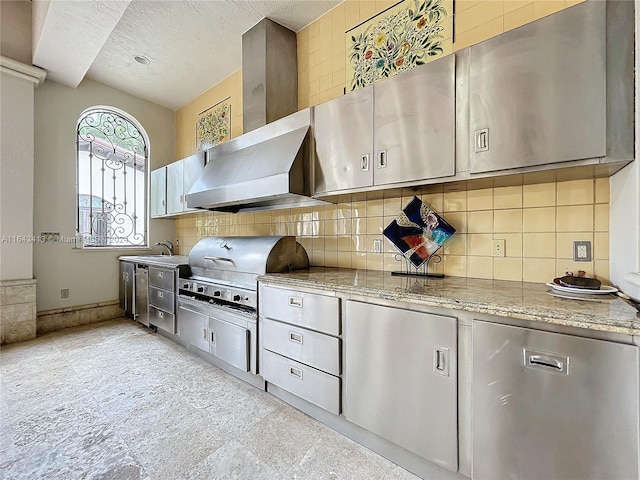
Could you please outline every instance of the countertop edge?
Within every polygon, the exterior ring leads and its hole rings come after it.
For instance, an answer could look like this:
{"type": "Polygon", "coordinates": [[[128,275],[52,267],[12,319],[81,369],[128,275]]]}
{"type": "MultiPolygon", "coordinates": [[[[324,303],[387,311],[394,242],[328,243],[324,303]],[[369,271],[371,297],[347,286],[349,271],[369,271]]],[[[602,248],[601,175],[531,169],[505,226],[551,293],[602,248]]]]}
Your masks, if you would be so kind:
{"type": "Polygon", "coordinates": [[[258,280],[266,283],[289,287],[312,288],[343,294],[370,297],[431,307],[443,308],[528,321],[566,326],[589,330],[633,336],[640,336],[640,329],[590,321],[588,315],[577,313],[573,314],[574,318],[558,317],[554,312],[547,309],[542,309],[537,313],[527,309],[514,307],[508,307],[487,303],[478,303],[463,301],[450,297],[437,297],[424,294],[413,294],[409,292],[396,293],[363,286],[346,286],[313,280],[304,281],[294,278],[288,278],[284,275],[267,274],[258,277],[258,280]]]}

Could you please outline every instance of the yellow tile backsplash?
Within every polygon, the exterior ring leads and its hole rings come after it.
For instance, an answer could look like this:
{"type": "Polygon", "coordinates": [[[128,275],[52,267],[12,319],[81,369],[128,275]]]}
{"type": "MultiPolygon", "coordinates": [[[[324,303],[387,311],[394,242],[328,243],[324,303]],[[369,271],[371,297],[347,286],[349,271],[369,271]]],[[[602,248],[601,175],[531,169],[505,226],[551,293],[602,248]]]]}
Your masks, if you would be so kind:
{"type": "Polygon", "coordinates": [[[606,282],[608,278],[609,239],[608,230],[609,203],[594,203],[605,198],[597,193],[608,191],[601,179],[579,183],[571,182],[444,192],[444,186],[430,186],[403,192],[403,197],[392,191],[387,197],[365,200],[344,201],[338,204],[321,207],[236,214],[205,212],[180,217],[175,221],[180,253],[187,253],[199,238],[210,235],[296,235],[309,254],[312,265],[375,269],[389,271],[403,268],[395,259],[397,250],[381,233],[414,194],[431,200],[431,205],[442,204],[444,208],[436,210],[458,230],[445,247],[442,264],[436,267],[447,275],[541,282],[545,282],[568,271],[584,270],[606,282]],[[557,205],[541,207],[528,207],[523,205],[546,204],[549,197],[560,196],[577,185],[582,193],[577,196],[585,201],[591,198],[591,203],[576,205],[557,205]],[[592,241],[593,262],[573,262],[573,243],[577,240],[592,241]],[[505,240],[505,257],[493,257],[493,242],[496,238],[505,240]],[[466,207],[469,197],[477,205],[493,205],[501,208],[482,210],[471,210],[466,207]],[[382,253],[374,253],[374,240],[383,240],[382,253]],[[447,211],[446,205],[461,210],[447,211]],[[592,196],[583,193],[590,188],[592,196]]]}
{"type": "MultiPolygon", "coordinates": [[[[369,197],[359,195],[336,206],[235,214],[204,212],[185,215],[174,221],[179,253],[187,254],[199,238],[212,235],[295,235],[307,251],[312,265],[392,271],[403,268],[395,259],[397,251],[381,232],[415,193],[458,230],[445,248],[442,263],[433,267],[447,275],[454,276],[547,282],[567,269],[584,270],[606,282],[609,275],[609,180],[602,179],[469,189],[459,184],[434,185],[369,197]],[[592,240],[593,262],[572,262],[572,247],[575,240],[592,240]],[[493,242],[496,238],[505,240],[505,257],[493,257],[493,242]],[[383,240],[382,253],[373,253],[374,240],[383,240]]],[[[385,0],[373,1],[346,0],[298,32],[298,109],[313,106],[344,94],[346,61],[345,32],[397,3],[385,0]]],[[[579,2],[574,0],[455,0],[454,5],[454,51],[476,43],[579,2]]],[[[237,71],[176,112],[176,159],[192,154],[195,146],[195,123],[198,113],[230,96],[232,105],[232,138],[242,134],[242,71],[237,71]]]]}

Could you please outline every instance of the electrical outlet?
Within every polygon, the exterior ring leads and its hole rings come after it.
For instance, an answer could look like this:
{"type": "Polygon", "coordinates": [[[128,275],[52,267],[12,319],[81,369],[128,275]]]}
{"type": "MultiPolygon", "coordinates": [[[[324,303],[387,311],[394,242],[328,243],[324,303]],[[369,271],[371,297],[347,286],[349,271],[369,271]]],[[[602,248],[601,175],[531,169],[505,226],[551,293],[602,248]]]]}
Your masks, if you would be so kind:
{"type": "Polygon", "coordinates": [[[591,241],[573,241],[573,249],[574,253],[573,256],[573,260],[577,262],[589,262],[592,260],[591,249],[591,241]]]}
{"type": "Polygon", "coordinates": [[[69,298],[69,293],[70,293],[68,288],[64,289],[61,289],[61,298],[66,299],[64,298],[69,298]]]}
{"type": "Polygon", "coordinates": [[[494,239],[493,242],[493,256],[501,257],[505,257],[505,240],[503,239],[494,239]]]}
{"type": "Polygon", "coordinates": [[[382,240],[378,239],[374,239],[373,242],[373,253],[381,253],[382,251],[382,240]]]}

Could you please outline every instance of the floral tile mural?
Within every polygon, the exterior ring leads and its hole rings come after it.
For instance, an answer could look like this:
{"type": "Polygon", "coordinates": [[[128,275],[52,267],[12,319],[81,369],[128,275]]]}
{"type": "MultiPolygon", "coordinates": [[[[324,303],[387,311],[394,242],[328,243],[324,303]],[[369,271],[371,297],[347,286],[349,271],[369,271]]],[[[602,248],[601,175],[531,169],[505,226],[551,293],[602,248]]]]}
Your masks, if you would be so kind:
{"type": "Polygon", "coordinates": [[[346,32],[347,54],[346,82],[347,90],[351,91],[370,85],[379,81],[428,62],[452,51],[453,11],[453,0],[405,0],[351,30],[346,32]]]}
{"type": "Polygon", "coordinates": [[[231,102],[229,97],[213,106],[200,113],[196,125],[196,147],[198,151],[203,151],[215,145],[229,140],[231,129],[231,102]]]}

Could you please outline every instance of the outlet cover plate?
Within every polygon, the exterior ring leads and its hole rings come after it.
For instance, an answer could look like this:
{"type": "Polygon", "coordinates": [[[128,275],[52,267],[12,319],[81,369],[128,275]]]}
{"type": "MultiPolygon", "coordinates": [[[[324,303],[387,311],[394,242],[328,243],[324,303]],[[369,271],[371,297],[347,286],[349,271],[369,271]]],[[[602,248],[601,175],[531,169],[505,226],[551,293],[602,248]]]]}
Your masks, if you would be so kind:
{"type": "Polygon", "coordinates": [[[573,241],[573,260],[577,262],[588,262],[592,261],[591,241],[573,241]]]}

